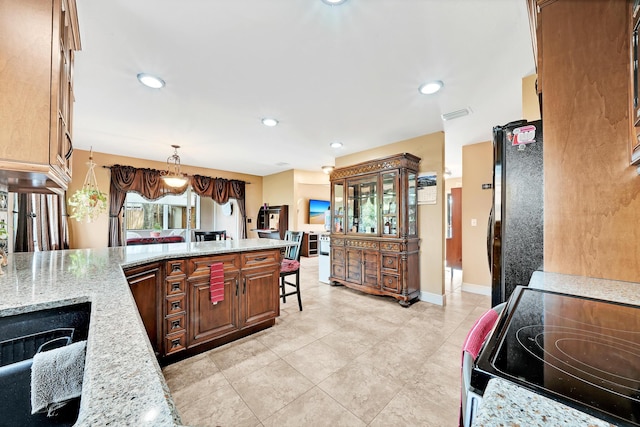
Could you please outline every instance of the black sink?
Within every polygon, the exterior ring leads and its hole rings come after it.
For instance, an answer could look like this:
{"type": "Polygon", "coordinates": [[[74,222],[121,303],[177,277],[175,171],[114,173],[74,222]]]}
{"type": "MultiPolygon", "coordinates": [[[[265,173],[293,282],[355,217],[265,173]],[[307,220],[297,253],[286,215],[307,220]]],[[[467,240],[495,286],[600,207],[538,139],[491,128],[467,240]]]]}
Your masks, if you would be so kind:
{"type": "Polygon", "coordinates": [[[31,415],[31,364],[33,356],[39,351],[49,350],[87,339],[91,307],[91,303],[81,303],[16,315],[0,317],[0,415],[0,426],[72,426],[78,418],[80,398],[75,399],[59,410],[55,416],[49,417],[44,414],[31,415]]]}

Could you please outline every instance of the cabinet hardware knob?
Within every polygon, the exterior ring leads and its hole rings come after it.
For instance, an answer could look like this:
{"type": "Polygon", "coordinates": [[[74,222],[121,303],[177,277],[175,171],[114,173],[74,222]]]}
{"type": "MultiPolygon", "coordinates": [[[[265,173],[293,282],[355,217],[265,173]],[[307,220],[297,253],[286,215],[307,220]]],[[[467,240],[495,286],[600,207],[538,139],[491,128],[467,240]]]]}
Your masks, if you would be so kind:
{"type": "Polygon", "coordinates": [[[180,320],[175,320],[171,322],[171,329],[175,329],[180,327],[180,320]]]}
{"type": "Polygon", "coordinates": [[[172,310],[176,310],[180,309],[180,302],[178,301],[174,301],[173,303],[172,301],[171,308],[172,310]]]}
{"type": "Polygon", "coordinates": [[[176,291],[180,290],[180,283],[178,282],[176,283],[172,283],[172,287],[171,289],[172,291],[176,291]]]}
{"type": "Polygon", "coordinates": [[[180,339],[175,339],[171,341],[171,347],[172,349],[180,346],[180,339]]]}

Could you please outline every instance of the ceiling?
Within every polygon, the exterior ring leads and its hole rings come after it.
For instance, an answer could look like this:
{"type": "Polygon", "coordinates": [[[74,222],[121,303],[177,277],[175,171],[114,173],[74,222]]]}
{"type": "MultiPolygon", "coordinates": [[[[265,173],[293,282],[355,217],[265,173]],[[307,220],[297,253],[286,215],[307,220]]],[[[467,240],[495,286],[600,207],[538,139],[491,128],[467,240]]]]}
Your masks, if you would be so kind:
{"type": "Polygon", "coordinates": [[[182,164],[263,176],[291,169],[319,171],[322,165],[332,165],[336,157],[435,132],[445,131],[445,163],[457,177],[462,173],[461,146],[491,140],[492,127],[521,117],[521,78],[535,71],[525,0],[349,0],[341,6],[328,6],[320,0],[135,0],[83,0],[77,2],[82,46],[75,63],[74,143],[76,148],[162,161],[174,153],[171,144],[178,144],[182,164]],[[139,72],[155,73],[167,82],[163,89],[149,89],[135,79],[139,72]],[[443,80],[444,88],[435,95],[420,95],[418,85],[430,80],[443,80]],[[441,114],[469,107],[473,113],[444,123],[441,114]],[[280,124],[272,129],[260,123],[262,117],[275,117],[280,124]],[[340,150],[329,147],[334,140],[345,144],[340,150]]]}

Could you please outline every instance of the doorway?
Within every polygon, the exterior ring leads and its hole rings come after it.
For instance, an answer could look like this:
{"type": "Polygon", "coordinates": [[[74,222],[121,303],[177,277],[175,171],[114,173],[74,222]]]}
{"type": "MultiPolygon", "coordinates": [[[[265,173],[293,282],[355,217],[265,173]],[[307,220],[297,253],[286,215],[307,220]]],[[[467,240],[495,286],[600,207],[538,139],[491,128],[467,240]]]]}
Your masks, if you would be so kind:
{"type": "Polygon", "coordinates": [[[446,253],[446,264],[451,270],[451,275],[453,278],[453,269],[462,269],[462,187],[451,188],[451,193],[447,195],[447,233],[445,253],[446,253]]]}

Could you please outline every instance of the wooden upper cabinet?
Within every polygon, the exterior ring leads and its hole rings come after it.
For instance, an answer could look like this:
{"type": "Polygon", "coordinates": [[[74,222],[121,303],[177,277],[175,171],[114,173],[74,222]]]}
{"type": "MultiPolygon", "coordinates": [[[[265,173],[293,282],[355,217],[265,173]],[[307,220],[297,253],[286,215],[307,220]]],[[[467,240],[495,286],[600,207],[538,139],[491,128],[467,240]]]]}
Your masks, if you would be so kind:
{"type": "Polygon", "coordinates": [[[640,164],[640,66],[639,62],[640,58],[640,41],[639,37],[640,27],[640,0],[633,0],[630,7],[629,20],[630,48],[630,115],[631,119],[630,122],[632,128],[630,145],[631,153],[631,164],[636,165],[640,164]]]}
{"type": "Polygon", "coordinates": [[[73,73],[74,51],[81,49],[75,0],[24,0],[18,1],[0,0],[0,51],[2,55],[0,72],[0,182],[6,182],[10,191],[63,193],[71,179],[71,160],[73,149],[72,136],[73,96],[73,73]]]}

